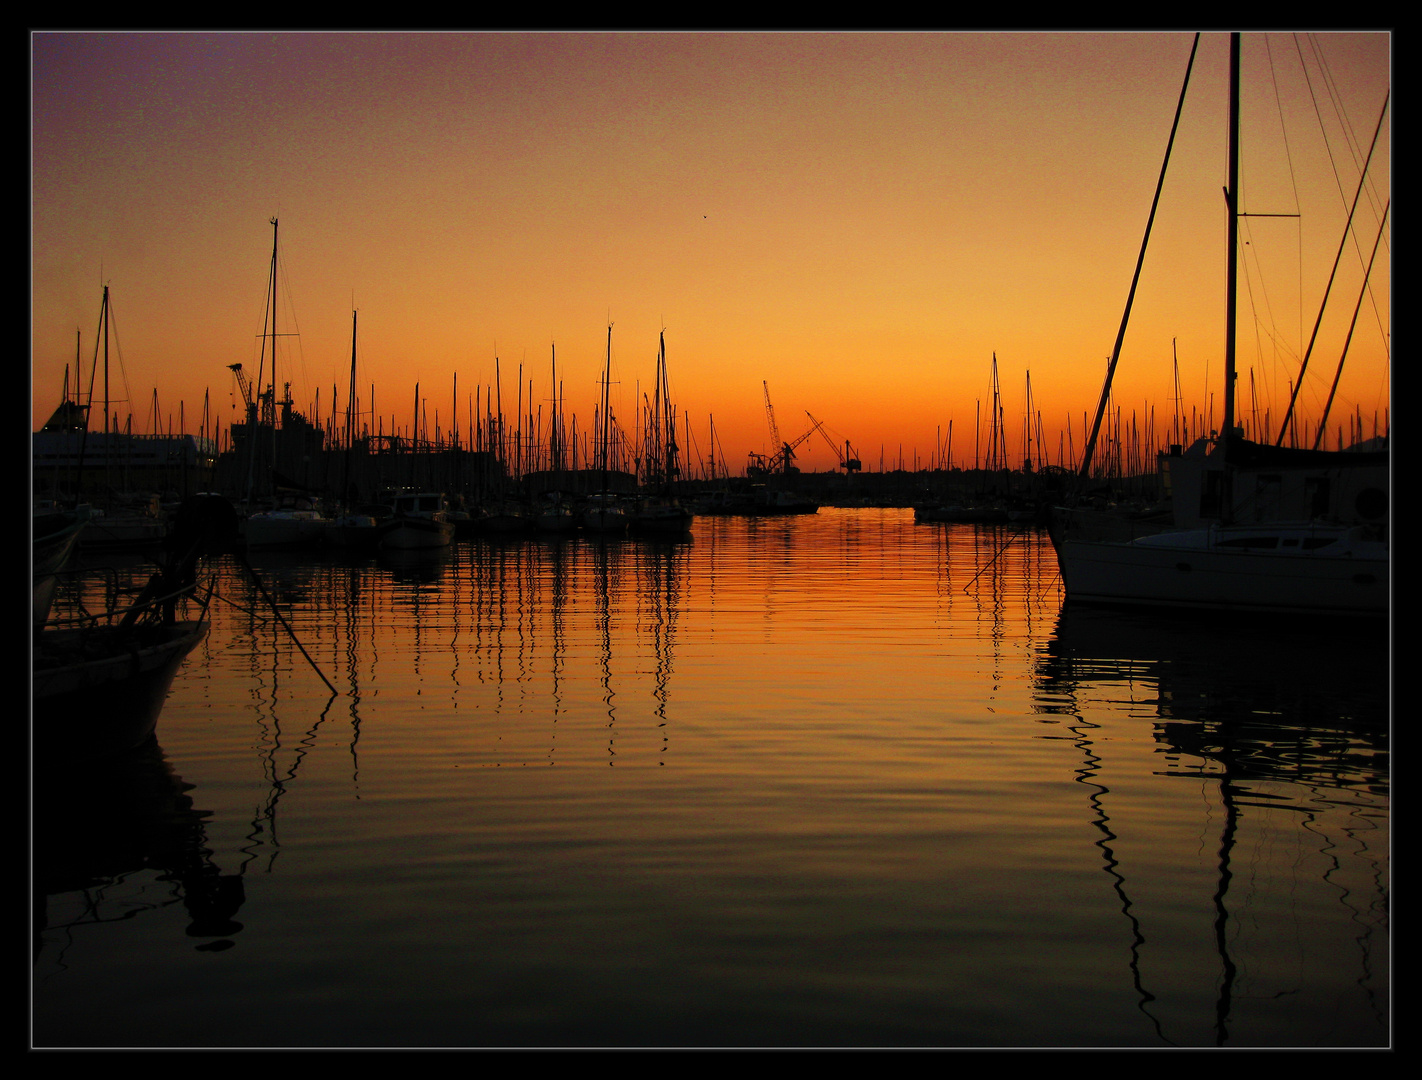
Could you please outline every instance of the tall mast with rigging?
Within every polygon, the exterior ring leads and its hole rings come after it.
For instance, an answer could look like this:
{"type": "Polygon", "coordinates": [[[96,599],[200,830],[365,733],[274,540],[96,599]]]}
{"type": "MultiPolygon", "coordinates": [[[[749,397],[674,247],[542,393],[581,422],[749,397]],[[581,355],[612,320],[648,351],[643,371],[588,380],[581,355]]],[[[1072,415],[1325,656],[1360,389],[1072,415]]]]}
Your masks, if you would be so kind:
{"type": "Polygon", "coordinates": [[[1227,443],[1232,438],[1235,418],[1237,287],[1239,120],[1240,100],[1240,34],[1233,31],[1230,38],[1228,158],[1228,174],[1225,195],[1228,213],[1227,234],[1227,274],[1224,413],[1220,436],[1227,443]]]}

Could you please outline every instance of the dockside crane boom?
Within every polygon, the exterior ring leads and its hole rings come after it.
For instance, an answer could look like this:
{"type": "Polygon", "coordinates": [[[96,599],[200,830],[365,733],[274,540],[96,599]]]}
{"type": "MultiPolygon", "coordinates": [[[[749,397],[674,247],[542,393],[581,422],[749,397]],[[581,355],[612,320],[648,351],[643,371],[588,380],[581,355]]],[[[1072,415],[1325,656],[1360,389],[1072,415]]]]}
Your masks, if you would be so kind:
{"type": "Polygon", "coordinates": [[[771,472],[788,471],[788,464],[793,455],[789,446],[782,441],[776,420],[768,389],[768,381],[763,380],[764,403],[771,440],[772,452],[768,455],[759,454],[753,451],[749,453],[748,475],[759,476],[771,472]]]}
{"type": "Polygon", "coordinates": [[[246,376],[241,362],[229,365],[229,370],[233,372],[244,401],[247,423],[254,423],[256,418],[256,404],[253,399],[251,384],[246,376]]]}
{"type": "Polygon", "coordinates": [[[772,446],[778,448],[783,445],[778,429],[768,389],[768,381],[763,380],[764,398],[772,446]]]}
{"type": "Polygon", "coordinates": [[[806,414],[813,423],[812,432],[818,431],[839,463],[839,467],[850,473],[862,470],[861,462],[855,454],[849,440],[845,439],[842,451],[825,429],[823,423],[806,410],[806,414]]]}

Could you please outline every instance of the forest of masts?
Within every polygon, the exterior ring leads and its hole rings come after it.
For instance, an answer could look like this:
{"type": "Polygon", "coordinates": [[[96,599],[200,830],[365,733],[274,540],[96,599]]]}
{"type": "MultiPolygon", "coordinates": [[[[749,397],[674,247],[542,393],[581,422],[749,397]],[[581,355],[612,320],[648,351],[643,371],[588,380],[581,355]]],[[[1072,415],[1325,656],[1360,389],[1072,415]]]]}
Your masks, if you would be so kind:
{"type": "MultiPolygon", "coordinates": [[[[398,412],[379,413],[373,384],[367,401],[355,396],[342,406],[335,385],[324,408],[319,387],[306,415],[326,431],[326,450],[339,451],[363,445],[374,452],[483,452],[496,458],[511,478],[546,471],[605,468],[636,475],[646,483],[667,479],[670,459],[678,479],[711,481],[746,475],[745,465],[731,468],[711,415],[700,440],[687,415],[679,415],[669,398],[664,362],[659,354],[658,376],[650,390],[637,389],[637,418],[630,434],[615,414],[609,416],[605,441],[601,405],[594,405],[592,423],[580,425],[576,414],[569,414],[554,359],[550,395],[540,399],[520,364],[511,402],[506,402],[497,358],[494,382],[467,395],[463,424],[452,406],[453,423],[443,426],[438,406],[415,385],[411,418],[402,423],[398,412]]],[[[1067,416],[1052,447],[1046,435],[1042,411],[1034,406],[1030,372],[1026,374],[1025,408],[1019,425],[1009,421],[994,356],[989,396],[975,402],[972,430],[965,432],[952,421],[938,427],[931,449],[880,446],[876,471],[1078,471],[1091,421],[1090,415],[1067,416]]],[[[1152,475],[1158,454],[1173,446],[1184,447],[1217,432],[1213,394],[1204,408],[1183,405],[1178,380],[1169,416],[1162,419],[1150,401],[1129,409],[1108,400],[1090,470],[1093,480],[1152,475]]],[[[1332,447],[1316,422],[1291,426],[1287,445],[1340,450],[1389,433],[1387,409],[1381,416],[1364,417],[1359,409],[1333,425],[1332,447]]],[[[1249,411],[1239,418],[1247,438],[1271,442],[1275,421],[1267,407],[1260,411],[1251,373],[1249,411]]],[[[186,433],[184,406],[180,401],[177,416],[162,413],[156,388],[152,393],[146,426],[150,435],[186,433]]],[[[232,450],[230,428],[219,422],[205,394],[197,434],[221,452],[232,450]]],[[[134,415],[111,412],[100,429],[134,434],[134,415]]],[[[271,388],[262,393],[261,420],[272,424],[276,416],[271,388]]],[[[76,376],[72,400],[83,398],[76,376]]],[[[816,422],[797,444],[824,426],[816,422]]],[[[451,401],[459,400],[456,374],[451,401]]],[[[832,453],[840,449],[824,434],[832,453]]]]}

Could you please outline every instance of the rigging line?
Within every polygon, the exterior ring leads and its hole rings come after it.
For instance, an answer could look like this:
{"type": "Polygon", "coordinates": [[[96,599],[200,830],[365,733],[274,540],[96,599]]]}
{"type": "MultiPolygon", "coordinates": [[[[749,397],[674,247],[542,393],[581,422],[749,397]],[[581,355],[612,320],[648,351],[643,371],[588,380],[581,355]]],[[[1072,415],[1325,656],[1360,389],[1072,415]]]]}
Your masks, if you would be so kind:
{"type": "Polygon", "coordinates": [[[312,668],[330,690],[333,696],[339,694],[334,686],[325,676],[297,637],[293,629],[281,613],[274,599],[267,590],[256,571],[244,555],[240,560],[261,594],[268,602],[274,614],[312,668]]]}
{"type": "Polygon", "coordinates": [[[1293,415],[1295,405],[1319,329],[1341,257],[1352,231],[1352,222],[1359,198],[1362,193],[1370,164],[1388,109],[1390,90],[1384,100],[1367,158],[1364,163],[1352,205],[1324,294],[1312,335],[1301,366],[1298,379],[1290,398],[1290,402],[1275,445],[1281,446],[1293,415]]]}
{"type": "Polygon", "coordinates": [[[125,396],[121,399],[110,399],[110,405],[121,403],[129,404],[131,413],[133,397],[127,376],[126,367],[123,361],[121,337],[117,325],[116,310],[111,297],[109,301],[108,318],[112,330],[114,351],[125,396]]]}
{"type": "Polygon", "coordinates": [[[1198,32],[1194,39],[1167,146],[1145,231],[1122,319],[1108,367],[1106,382],[1099,401],[1096,416],[1084,452],[1079,478],[1086,479],[1094,452],[1112,381],[1125,334],[1149,239],[1165,178],[1199,42],[1198,32]]]}
{"type": "MultiPolygon", "coordinates": [[[[1301,209],[1296,172],[1292,159],[1292,150],[1278,83],[1278,75],[1272,52],[1269,35],[1265,33],[1264,39],[1275,96],[1275,102],[1293,196],[1293,204],[1296,211],[1301,209]]],[[[1303,252],[1302,227],[1295,231],[1296,261],[1299,271],[1296,280],[1297,294],[1296,298],[1299,315],[1298,337],[1302,340],[1302,323],[1304,307],[1303,296],[1303,252]]],[[[1261,429],[1256,431],[1256,437],[1268,438],[1261,429]]],[[[1297,47],[1297,35],[1295,35],[1296,51],[1297,47]]],[[[1296,212],[1295,217],[1302,216],[1296,212]]]]}
{"type": "MultiPolygon", "coordinates": [[[[286,250],[284,246],[278,257],[280,274],[279,279],[281,287],[278,295],[284,300],[288,320],[293,329],[280,336],[295,338],[295,350],[299,376],[298,392],[305,394],[310,383],[292,287],[286,250]]],[[[290,233],[288,233],[286,246],[290,246],[290,233]]]]}
{"type": "MultiPolygon", "coordinates": [[[[1343,134],[1344,141],[1353,165],[1357,166],[1361,151],[1354,138],[1354,127],[1343,108],[1341,95],[1320,49],[1315,35],[1309,33],[1308,38],[1312,54],[1321,74],[1329,103],[1333,106],[1333,114],[1343,134]]],[[[1301,68],[1314,106],[1315,115],[1334,173],[1335,181],[1341,200],[1346,200],[1346,193],[1337,169],[1327,130],[1318,105],[1318,99],[1308,72],[1308,68],[1300,48],[1299,55],[1301,68]]],[[[1371,201],[1371,205],[1376,206],[1376,201],[1371,201]]],[[[1297,48],[1297,33],[1295,39],[1297,48]]]]}
{"type": "Polygon", "coordinates": [[[1275,104],[1283,139],[1285,159],[1288,165],[1288,172],[1294,196],[1294,205],[1297,209],[1300,205],[1296,174],[1293,164],[1291,148],[1279,89],[1277,69],[1274,60],[1268,34],[1264,34],[1264,41],[1269,63],[1271,82],[1274,92],[1275,104]]]}
{"type": "Polygon", "coordinates": [[[1013,532],[987,563],[962,587],[965,593],[982,574],[992,567],[997,560],[1017,538],[1024,535],[1028,530],[1024,528],[1013,532]]]}
{"type": "MultiPolygon", "coordinates": [[[[1257,245],[1247,238],[1244,245],[1252,250],[1241,259],[1244,268],[1243,283],[1247,292],[1255,335],[1255,354],[1262,359],[1264,355],[1260,337],[1266,338],[1272,349],[1273,363],[1267,367],[1261,364],[1259,371],[1266,384],[1266,395],[1272,397],[1278,379],[1277,370],[1281,362],[1280,355],[1293,362],[1299,362],[1298,354],[1285,339],[1274,314],[1257,245]],[[1268,317],[1261,321],[1259,297],[1262,297],[1263,309],[1268,317]],[[1256,298],[1256,278],[1260,294],[1256,298]]],[[[1296,218],[1296,214],[1241,214],[1240,218],[1261,217],[1296,218]]],[[[1301,240],[1301,230],[1295,234],[1301,240]]],[[[1267,435],[1258,435],[1262,439],[1267,439],[1267,435]]],[[[1298,265],[1302,266],[1301,254],[1298,265]]]]}
{"type": "Polygon", "coordinates": [[[1368,294],[1370,274],[1377,251],[1382,238],[1390,205],[1390,200],[1383,212],[1383,216],[1367,267],[1364,279],[1338,364],[1330,391],[1315,435],[1314,450],[1319,448],[1341,376],[1342,370],[1364,297],[1368,294]]]}
{"type": "MultiPolygon", "coordinates": [[[[1342,131],[1352,161],[1356,165],[1359,155],[1359,150],[1352,137],[1354,129],[1342,107],[1340,94],[1320,50],[1315,36],[1310,34],[1308,38],[1313,55],[1323,77],[1329,100],[1334,109],[1334,114],[1342,131]]],[[[1318,108],[1317,100],[1302,52],[1298,47],[1298,35],[1294,34],[1296,46],[1299,52],[1300,63],[1315,109],[1315,114],[1325,145],[1328,149],[1330,165],[1334,165],[1335,180],[1341,199],[1346,198],[1341,180],[1338,175],[1331,148],[1328,144],[1328,135],[1318,108]]],[[[1386,334],[1382,326],[1381,315],[1374,300],[1372,305],[1386,349],[1386,334]]],[[[1377,200],[1369,187],[1370,205],[1375,207],[1377,200]]],[[[1361,265],[1362,255],[1359,249],[1359,259],[1361,265]]]]}
{"type": "MultiPolygon", "coordinates": [[[[1335,177],[1335,182],[1341,198],[1346,198],[1343,186],[1328,139],[1327,129],[1323,120],[1318,99],[1299,40],[1299,36],[1295,33],[1294,38],[1301,68],[1324,143],[1329,149],[1328,157],[1335,177]]],[[[1336,95],[1332,90],[1327,68],[1317,47],[1316,39],[1311,35],[1307,35],[1312,53],[1321,73],[1329,99],[1334,105],[1335,116],[1339,118],[1349,150],[1353,152],[1351,141],[1348,137],[1352,128],[1340,114],[1336,95]]]]}
{"type": "MultiPolygon", "coordinates": [[[[1358,157],[1358,151],[1351,137],[1353,128],[1342,108],[1341,98],[1314,36],[1308,35],[1309,43],[1316,62],[1323,77],[1330,101],[1334,107],[1334,113],[1344,134],[1345,142],[1355,165],[1358,157]]],[[[1300,64],[1314,105],[1316,118],[1328,153],[1341,199],[1346,198],[1328,139],[1327,131],[1318,107],[1317,99],[1302,51],[1298,44],[1298,35],[1294,34],[1296,49],[1299,53],[1300,64]]],[[[1386,344],[1386,333],[1383,329],[1381,315],[1374,300],[1372,306],[1378,321],[1379,330],[1386,344]]],[[[1370,191],[1370,205],[1376,205],[1370,191]]],[[[1359,250],[1360,264],[1363,258],[1359,250]]]]}

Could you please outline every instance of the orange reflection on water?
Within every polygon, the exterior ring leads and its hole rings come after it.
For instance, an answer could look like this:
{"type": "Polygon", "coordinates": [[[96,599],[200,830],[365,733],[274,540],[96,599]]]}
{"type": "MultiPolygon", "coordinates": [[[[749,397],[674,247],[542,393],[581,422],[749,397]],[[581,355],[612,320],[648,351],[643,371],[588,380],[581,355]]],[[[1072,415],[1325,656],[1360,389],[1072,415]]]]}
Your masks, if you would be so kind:
{"type": "MultiPolygon", "coordinates": [[[[437,561],[268,562],[257,566],[306,648],[341,693],[335,698],[225,565],[218,587],[249,607],[218,606],[203,658],[183,671],[161,721],[162,744],[212,812],[205,834],[216,866],[247,868],[244,934],[215,984],[230,995],[260,964],[277,1001],[322,995],[333,1015],[303,1016],[302,1040],[330,1038],[356,1021],[397,1042],[843,1045],[1377,1045],[1387,1040],[1387,793],[1385,705],[1356,691],[1384,660],[1364,642],[1350,646],[1348,671],[1312,660],[1305,638],[1200,633],[1200,627],[1062,610],[1051,545],[1032,529],[915,524],[907,510],[823,510],[813,517],[773,520],[698,519],[690,544],[573,541],[458,544],[437,561]]],[[[285,1019],[249,1013],[213,1029],[237,1044],[291,1034],[285,1019]]]]}

